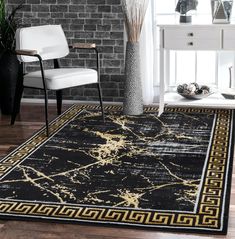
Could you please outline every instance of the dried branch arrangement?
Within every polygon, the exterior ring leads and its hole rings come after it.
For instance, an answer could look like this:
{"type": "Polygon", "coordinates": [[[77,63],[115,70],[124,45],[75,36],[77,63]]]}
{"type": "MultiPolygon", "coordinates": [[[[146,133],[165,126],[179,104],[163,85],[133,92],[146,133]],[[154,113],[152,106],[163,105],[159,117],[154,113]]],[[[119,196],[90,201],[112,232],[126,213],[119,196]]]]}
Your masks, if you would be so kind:
{"type": "Polygon", "coordinates": [[[121,2],[124,15],[124,19],[129,42],[133,42],[134,43],[139,41],[140,36],[147,8],[149,0],[122,0],[121,2]]]}

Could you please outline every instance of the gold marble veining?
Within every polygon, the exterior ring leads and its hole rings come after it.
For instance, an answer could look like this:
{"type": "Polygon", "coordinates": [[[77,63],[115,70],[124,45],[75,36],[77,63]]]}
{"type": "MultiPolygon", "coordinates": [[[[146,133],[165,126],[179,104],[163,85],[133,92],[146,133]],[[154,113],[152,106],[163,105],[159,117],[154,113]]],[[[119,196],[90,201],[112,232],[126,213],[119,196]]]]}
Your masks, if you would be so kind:
{"type": "Polygon", "coordinates": [[[119,150],[124,149],[127,143],[128,143],[125,136],[120,135],[116,134],[112,134],[95,131],[92,132],[87,129],[85,129],[85,131],[89,131],[89,133],[93,133],[96,136],[106,141],[105,142],[105,143],[100,145],[96,148],[95,148],[90,151],[90,155],[92,155],[97,160],[101,162],[106,163],[110,162],[111,163],[117,161],[119,157],[117,157],[118,153],[119,150]]]}
{"type": "Polygon", "coordinates": [[[20,168],[23,172],[23,174],[25,178],[25,182],[28,182],[32,184],[37,188],[42,189],[40,190],[45,191],[54,196],[58,199],[60,203],[63,203],[64,201],[62,198],[62,196],[61,198],[58,192],[56,192],[56,193],[51,190],[48,189],[44,187],[39,183],[35,182],[35,180],[28,176],[26,169],[24,167],[20,167],[20,168]]]}
{"type": "Polygon", "coordinates": [[[115,205],[114,205],[115,207],[124,206],[130,207],[139,208],[139,199],[143,196],[143,192],[142,194],[138,193],[131,193],[131,192],[127,190],[123,191],[121,190],[119,191],[119,195],[114,195],[117,197],[121,198],[122,201],[118,203],[115,205]]]}

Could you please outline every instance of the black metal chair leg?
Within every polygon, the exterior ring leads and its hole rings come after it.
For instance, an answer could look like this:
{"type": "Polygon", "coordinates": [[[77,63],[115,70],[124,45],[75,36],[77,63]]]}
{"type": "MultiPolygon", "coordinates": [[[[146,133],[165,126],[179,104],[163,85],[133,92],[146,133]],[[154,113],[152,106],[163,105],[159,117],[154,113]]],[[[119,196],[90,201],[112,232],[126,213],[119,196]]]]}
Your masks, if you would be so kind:
{"type": "Polygon", "coordinates": [[[102,114],[103,122],[105,122],[104,110],[103,107],[102,94],[101,90],[100,83],[97,83],[97,86],[99,94],[100,105],[102,114]]]}
{"type": "Polygon", "coordinates": [[[21,62],[20,67],[18,77],[17,83],[16,84],[14,100],[13,106],[13,110],[11,116],[11,125],[14,125],[17,114],[20,112],[20,108],[21,100],[23,92],[24,87],[23,86],[23,65],[21,62]]]}
{"type": "Polygon", "coordinates": [[[57,106],[57,114],[60,115],[61,114],[62,104],[62,90],[57,90],[56,92],[57,106]]]}
{"type": "Polygon", "coordinates": [[[45,104],[45,114],[46,128],[47,137],[49,137],[49,130],[48,115],[48,97],[47,90],[44,90],[45,104]]]}

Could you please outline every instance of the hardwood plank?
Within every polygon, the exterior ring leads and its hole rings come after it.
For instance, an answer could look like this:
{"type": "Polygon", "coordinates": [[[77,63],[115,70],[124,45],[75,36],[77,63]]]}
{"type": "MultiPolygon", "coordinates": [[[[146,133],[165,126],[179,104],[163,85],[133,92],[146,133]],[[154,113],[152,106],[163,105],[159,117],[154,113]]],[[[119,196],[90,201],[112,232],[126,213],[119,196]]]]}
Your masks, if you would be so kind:
{"type": "MultiPolygon", "coordinates": [[[[228,236],[202,235],[180,233],[168,233],[151,230],[135,229],[130,229],[118,227],[90,226],[87,225],[38,222],[20,221],[8,221],[0,220],[0,239],[57,239],[61,238],[72,239],[146,239],[200,239],[210,239],[214,238],[227,239],[235,239],[235,166],[233,166],[233,173],[230,209],[230,214],[228,236]]],[[[20,116],[18,117],[14,126],[10,126],[10,116],[0,115],[0,158],[7,154],[31,136],[44,125],[44,114],[43,105],[39,104],[23,104],[22,107],[20,116]]],[[[50,120],[56,117],[56,107],[53,105],[49,105],[49,118],[50,120]]],[[[67,109],[70,105],[64,105],[63,110],[67,109]]]]}

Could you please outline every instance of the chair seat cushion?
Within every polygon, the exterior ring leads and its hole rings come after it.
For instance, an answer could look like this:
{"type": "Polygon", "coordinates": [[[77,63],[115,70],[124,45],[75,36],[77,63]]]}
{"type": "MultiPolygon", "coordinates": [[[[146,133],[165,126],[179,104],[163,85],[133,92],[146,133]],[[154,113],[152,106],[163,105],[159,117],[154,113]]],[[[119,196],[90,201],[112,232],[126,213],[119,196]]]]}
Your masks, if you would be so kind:
{"type": "MultiPolygon", "coordinates": [[[[92,69],[78,68],[60,68],[58,69],[49,69],[44,71],[45,76],[45,80],[47,89],[53,90],[57,90],[72,87],[94,83],[98,83],[98,76],[97,71],[92,69]]],[[[41,75],[41,71],[37,71],[26,74],[24,77],[24,86],[28,87],[32,87],[39,88],[43,89],[43,84],[41,75]]]]}

